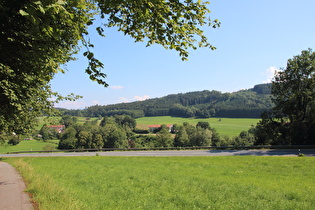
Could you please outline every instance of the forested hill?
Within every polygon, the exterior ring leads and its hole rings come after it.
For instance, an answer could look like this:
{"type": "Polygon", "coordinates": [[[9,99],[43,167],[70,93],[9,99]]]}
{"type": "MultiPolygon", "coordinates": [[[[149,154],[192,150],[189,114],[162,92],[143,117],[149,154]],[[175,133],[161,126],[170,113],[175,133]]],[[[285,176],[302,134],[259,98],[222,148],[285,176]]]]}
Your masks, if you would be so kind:
{"type": "Polygon", "coordinates": [[[174,94],[163,97],[128,103],[123,103],[112,105],[100,106],[98,105],[89,107],[83,110],[65,110],[64,114],[90,117],[109,116],[117,114],[128,114],[135,118],[147,116],[165,116],[188,117],[208,118],[211,117],[226,117],[251,118],[260,117],[261,113],[270,109],[273,105],[271,99],[271,84],[259,84],[248,90],[242,90],[232,93],[223,93],[215,90],[211,91],[206,90],[193,92],[174,94]]]}

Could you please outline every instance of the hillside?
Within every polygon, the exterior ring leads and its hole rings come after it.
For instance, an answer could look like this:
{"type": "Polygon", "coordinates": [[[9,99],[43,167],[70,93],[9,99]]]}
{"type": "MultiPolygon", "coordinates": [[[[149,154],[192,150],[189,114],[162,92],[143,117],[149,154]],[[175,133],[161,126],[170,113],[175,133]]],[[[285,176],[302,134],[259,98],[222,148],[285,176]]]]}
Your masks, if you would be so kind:
{"type": "Polygon", "coordinates": [[[163,97],[128,103],[123,103],[111,105],[106,105],[102,106],[98,105],[89,107],[83,110],[65,110],[64,114],[90,117],[109,116],[117,114],[128,114],[135,118],[147,116],[163,116],[186,117],[208,118],[211,117],[226,117],[249,118],[253,118],[260,117],[261,113],[272,108],[271,93],[271,84],[259,84],[248,90],[242,90],[232,93],[224,93],[214,90],[210,91],[208,90],[185,93],[173,94],[163,97]]]}

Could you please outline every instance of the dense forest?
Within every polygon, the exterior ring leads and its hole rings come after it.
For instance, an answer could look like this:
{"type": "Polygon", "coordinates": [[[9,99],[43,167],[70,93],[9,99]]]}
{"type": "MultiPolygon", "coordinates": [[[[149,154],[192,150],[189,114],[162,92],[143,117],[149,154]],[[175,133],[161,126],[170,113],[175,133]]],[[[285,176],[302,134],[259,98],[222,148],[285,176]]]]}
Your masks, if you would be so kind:
{"type": "Polygon", "coordinates": [[[86,108],[82,110],[62,110],[64,115],[91,117],[99,117],[128,114],[134,118],[149,116],[163,116],[186,117],[206,118],[213,117],[224,117],[247,118],[259,118],[263,112],[272,108],[273,104],[271,98],[271,84],[259,84],[250,89],[242,90],[232,93],[224,93],[214,90],[210,91],[208,90],[184,93],[173,94],[163,97],[128,103],[123,103],[103,106],[97,105],[86,108]]]}

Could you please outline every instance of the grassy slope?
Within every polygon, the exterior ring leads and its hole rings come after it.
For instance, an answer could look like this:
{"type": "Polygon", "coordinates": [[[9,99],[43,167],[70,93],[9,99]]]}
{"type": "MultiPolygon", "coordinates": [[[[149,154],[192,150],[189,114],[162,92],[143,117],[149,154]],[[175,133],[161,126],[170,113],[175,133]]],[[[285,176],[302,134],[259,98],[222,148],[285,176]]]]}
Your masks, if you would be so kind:
{"type": "Polygon", "coordinates": [[[227,135],[231,137],[239,135],[240,132],[244,130],[248,130],[249,129],[251,125],[256,125],[257,123],[260,119],[248,118],[209,118],[205,119],[183,118],[166,116],[162,116],[164,117],[148,117],[140,118],[136,119],[138,127],[144,129],[148,127],[148,125],[157,124],[178,124],[182,125],[183,122],[187,122],[190,124],[194,125],[198,123],[200,121],[204,121],[209,122],[211,127],[216,128],[218,132],[222,135],[227,135]]]}
{"type": "Polygon", "coordinates": [[[32,193],[35,200],[39,205],[40,209],[94,209],[188,209],[311,209],[315,206],[315,166],[315,158],[283,157],[253,157],[249,156],[211,157],[99,157],[69,157],[47,158],[13,158],[5,160],[18,168],[28,183],[28,192],[32,193]]]}

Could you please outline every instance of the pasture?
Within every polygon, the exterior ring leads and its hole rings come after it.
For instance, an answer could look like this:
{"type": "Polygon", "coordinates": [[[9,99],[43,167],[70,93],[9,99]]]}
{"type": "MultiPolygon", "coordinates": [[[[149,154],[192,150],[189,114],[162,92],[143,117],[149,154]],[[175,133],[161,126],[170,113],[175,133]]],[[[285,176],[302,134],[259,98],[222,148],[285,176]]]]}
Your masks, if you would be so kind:
{"type": "Polygon", "coordinates": [[[6,145],[0,145],[0,154],[8,153],[11,152],[30,151],[34,151],[51,150],[57,150],[57,148],[59,140],[52,140],[48,142],[39,141],[33,140],[23,140],[18,144],[13,146],[5,144],[6,145]]]}
{"type": "Polygon", "coordinates": [[[178,124],[182,126],[183,122],[187,122],[192,125],[196,125],[199,121],[208,122],[209,122],[210,126],[214,128],[218,131],[218,133],[222,135],[226,135],[230,137],[234,137],[239,135],[241,131],[246,130],[248,130],[251,126],[252,125],[256,125],[260,119],[252,118],[209,118],[205,119],[187,118],[183,118],[166,116],[163,116],[159,117],[145,117],[136,119],[137,125],[137,127],[143,129],[147,129],[149,125],[158,124],[158,125],[165,124],[178,124]]]}
{"type": "Polygon", "coordinates": [[[93,157],[66,157],[44,158],[8,158],[2,160],[10,163],[18,169],[28,184],[27,191],[32,194],[34,200],[38,205],[39,209],[144,209],[287,209],[313,209],[315,205],[315,158],[299,157],[265,157],[243,156],[213,157],[107,157],[95,156],[93,157]]]}

